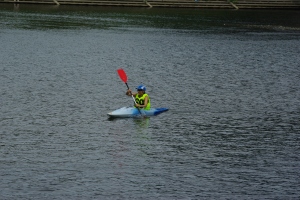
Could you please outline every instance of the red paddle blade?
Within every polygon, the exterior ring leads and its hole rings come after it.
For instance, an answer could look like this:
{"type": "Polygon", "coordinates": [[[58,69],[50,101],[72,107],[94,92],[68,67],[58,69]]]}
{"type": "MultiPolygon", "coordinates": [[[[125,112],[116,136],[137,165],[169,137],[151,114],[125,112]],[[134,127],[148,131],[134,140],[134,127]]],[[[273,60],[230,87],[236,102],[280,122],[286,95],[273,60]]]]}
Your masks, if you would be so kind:
{"type": "Polygon", "coordinates": [[[121,80],[125,83],[127,83],[127,76],[125,72],[122,68],[118,69],[117,71],[121,80]]]}

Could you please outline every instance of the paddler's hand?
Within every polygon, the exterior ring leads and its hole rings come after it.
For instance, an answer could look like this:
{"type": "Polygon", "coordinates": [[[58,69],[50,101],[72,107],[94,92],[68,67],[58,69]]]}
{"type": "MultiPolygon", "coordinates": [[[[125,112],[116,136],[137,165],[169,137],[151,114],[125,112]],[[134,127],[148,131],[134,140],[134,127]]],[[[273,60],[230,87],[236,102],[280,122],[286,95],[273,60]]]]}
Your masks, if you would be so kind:
{"type": "Polygon", "coordinates": [[[135,107],[140,108],[141,108],[141,105],[136,103],[135,106],[135,107]]]}
{"type": "Polygon", "coordinates": [[[130,96],[132,93],[130,89],[128,89],[126,93],[126,95],[130,96]]]}

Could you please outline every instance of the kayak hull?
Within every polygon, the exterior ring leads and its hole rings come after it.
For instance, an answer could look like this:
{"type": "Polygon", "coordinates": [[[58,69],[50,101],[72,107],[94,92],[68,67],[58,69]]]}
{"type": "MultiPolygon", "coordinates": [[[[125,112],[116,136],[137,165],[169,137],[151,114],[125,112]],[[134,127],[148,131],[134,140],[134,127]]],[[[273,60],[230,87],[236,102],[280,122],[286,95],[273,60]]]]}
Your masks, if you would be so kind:
{"type": "Polygon", "coordinates": [[[149,110],[140,109],[140,113],[139,110],[137,108],[133,107],[123,107],[109,113],[108,114],[110,117],[123,118],[137,117],[142,116],[154,116],[166,111],[168,111],[168,108],[152,108],[149,110]]]}

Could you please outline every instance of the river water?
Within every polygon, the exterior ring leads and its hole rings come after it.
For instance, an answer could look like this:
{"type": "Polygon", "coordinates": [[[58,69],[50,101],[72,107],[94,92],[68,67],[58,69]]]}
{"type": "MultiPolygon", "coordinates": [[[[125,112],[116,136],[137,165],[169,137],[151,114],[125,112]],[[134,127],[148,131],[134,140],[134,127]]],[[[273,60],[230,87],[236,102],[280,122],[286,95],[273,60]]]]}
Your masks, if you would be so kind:
{"type": "Polygon", "coordinates": [[[1,90],[0,113],[0,199],[300,199],[300,157],[299,153],[300,139],[300,11],[275,11],[166,9],[34,6],[24,5],[16,6],[2,4],[0,8],[0,86],[1,90]],[[151,99],[152,107],[167,107],[170,111],[151,118],[109,119],[107,113],[121,107],[132,105],[132,98],[125,96],[126,87],[115,71],[121,67],[127,72],[129,87],[134,88],[141,83],[145,84],[151,99]]]}

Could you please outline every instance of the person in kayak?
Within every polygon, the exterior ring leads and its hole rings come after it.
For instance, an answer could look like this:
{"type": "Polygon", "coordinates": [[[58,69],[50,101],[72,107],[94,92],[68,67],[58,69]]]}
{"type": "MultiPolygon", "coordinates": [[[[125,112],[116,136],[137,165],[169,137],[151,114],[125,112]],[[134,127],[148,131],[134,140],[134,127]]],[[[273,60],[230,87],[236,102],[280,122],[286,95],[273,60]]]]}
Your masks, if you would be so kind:
{"type": "Polygon", "coordinates": [[[144,108],[146,110],[150,110],[151,106],[150,102],[150,98],[146,92],[146,87],[144,85],[140,85],[135,89],[137,89],[137,93],[132,93],[132,92],[129,88],[126,93],[127,96],[131,96],[135,97],[135,101],[136,101],[135,107],[142,108],[144,108]]]}

